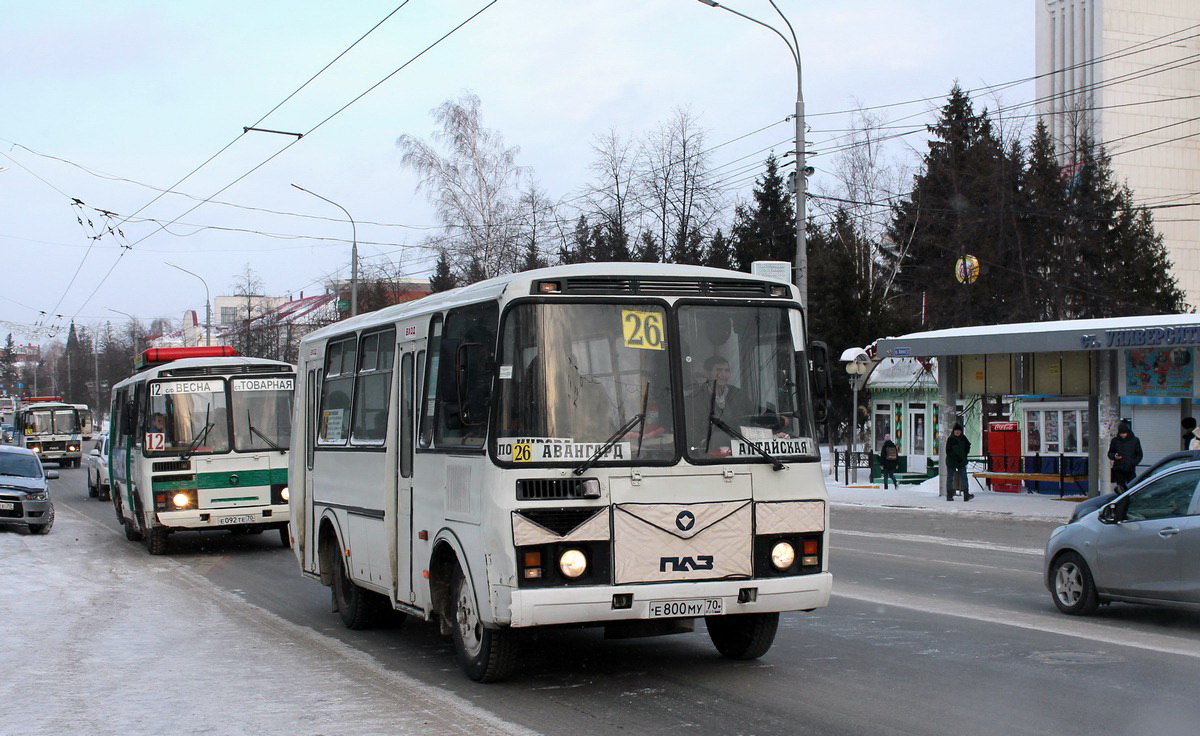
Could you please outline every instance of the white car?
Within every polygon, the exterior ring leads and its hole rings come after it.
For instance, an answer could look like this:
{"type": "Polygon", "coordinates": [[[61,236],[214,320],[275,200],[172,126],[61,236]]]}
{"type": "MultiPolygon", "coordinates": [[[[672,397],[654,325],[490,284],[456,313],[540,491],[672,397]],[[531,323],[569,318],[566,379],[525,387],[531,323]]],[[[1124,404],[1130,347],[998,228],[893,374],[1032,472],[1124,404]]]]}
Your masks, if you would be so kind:
{"type": "Polygon", "coordinates": [[[87,484],[89,497],[97,497],[102,501],[108,501],[110,497],[110,480],[108,462],[109,439],[104,435],[86,458],[87,484]]]}

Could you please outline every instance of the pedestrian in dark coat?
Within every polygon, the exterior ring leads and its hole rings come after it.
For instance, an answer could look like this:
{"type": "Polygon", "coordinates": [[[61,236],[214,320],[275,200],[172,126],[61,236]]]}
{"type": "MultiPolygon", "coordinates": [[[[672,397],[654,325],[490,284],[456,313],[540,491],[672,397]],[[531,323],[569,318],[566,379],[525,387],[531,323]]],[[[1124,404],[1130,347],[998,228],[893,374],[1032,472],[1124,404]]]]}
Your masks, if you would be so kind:
{"type": "Polygon", "coordinates": [[[895,475],[899,462],[897,445],[892,440],[889,434],[884,436],[884,441],[881,447],[880,454],[880,464],[882,472],[884,489],[888,489],[888,482],[890,477],[892,485],[898,488],[898,484],[895,475]]]}
{"type": "Polygon", "coordinates": [[[1135,477],[1137,466],[1143,458],[1143,453],[1140,441],[1133,433],[1129,424],[1122,420],[1118,426],[1117,436],[1113,437],[1108,450],[1107,457],[1113,461],[1111,476],[1113,483],[1116,484],[1118,493],[1122,492],[1128,488],[1128,483],[1135,477]]]}
{"type": "Polygon", "coordinates": [[[964,433],[962,423],[956,423],[946,444],[946,463],[950,473],[950,478],[948,479],[946,501],[953,500],[956,490],[961,490],[964,502],[969,501],[974,497],[969,492],[966,469],[971,443],[964,433]]]}
{"type": "Polygon", "coordinates": [[[1182,420],[1181,425],[1183,430],[1181,446],[1181,450],[1185,451],[1191,449],[1192,444],[1196,437],[1194,432],[1197,428],[1197,422],[1195,418],[1191,417],[1187,417],[1182,420]]]}

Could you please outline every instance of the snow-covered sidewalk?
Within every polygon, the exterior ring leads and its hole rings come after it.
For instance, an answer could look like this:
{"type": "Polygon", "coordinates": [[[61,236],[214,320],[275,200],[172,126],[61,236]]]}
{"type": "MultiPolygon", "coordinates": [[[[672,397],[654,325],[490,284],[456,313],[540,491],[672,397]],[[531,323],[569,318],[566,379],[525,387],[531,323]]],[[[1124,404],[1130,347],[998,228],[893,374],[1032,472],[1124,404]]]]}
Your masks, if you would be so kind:
{"type": "Polygon", "coordinates": [[[380,665],[370,656],[305,627],[295,625],[219,589],[181,563],[165,558],[148,558],[141,545],[112,544],[114,531],[59,503],[55,526],[47,536],[28,535],[14,527],[0,528],[0,634],[6,643],[0,650],[0,701],[7,704],[0,733],[26,736],[68,734],[316,735],[321,734],[502,734],[525,733],[452,694],[380,665]]]}
{"type": "Polygon", "coordinates": [[[904,485],[883,490],[882,485],[870,483],[864,471],[858,483],[838,482],[831,474],[825,477],[831,503],[837,505],[922,509],[943,513],[985,513],[1009,515],[1014,517],[1059,520],[1065,523],[1073,511],[1076,503],[1084,497],[1077,495],[1070,495],[1060,499],[1057,493],[1050,495],[1022,492],[1012,493],[983,490],[972,480],[973,500],[963,503],[960,495],[950,502],[939,496],[938,478],[932,478],[919,485],[904,485]]]}

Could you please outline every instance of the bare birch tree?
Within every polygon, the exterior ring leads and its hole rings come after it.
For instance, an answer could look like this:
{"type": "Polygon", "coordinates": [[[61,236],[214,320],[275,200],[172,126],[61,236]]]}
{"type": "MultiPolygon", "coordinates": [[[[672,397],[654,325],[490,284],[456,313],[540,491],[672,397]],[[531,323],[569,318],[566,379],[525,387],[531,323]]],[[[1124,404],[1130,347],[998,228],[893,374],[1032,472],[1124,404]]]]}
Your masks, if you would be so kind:
{"type": "Polygon", "coordinates": [[[520,241],[517,214],[518,193],[526,177],[525,171],[515,163],[520,148],[506,147],[499,133],[483,127],[480,98],[468,92],[456,100],[448,100],[431,112],[440,129],[432,134],[432,144],[407,133],[396,140],[403,153],[402,163],[419,176],[418,191],[424,190],[447,232],[446,240],[453,244],[445,250],[454,270],[471,281],[514,271],[522,261],[524,254],[520,241]]]}

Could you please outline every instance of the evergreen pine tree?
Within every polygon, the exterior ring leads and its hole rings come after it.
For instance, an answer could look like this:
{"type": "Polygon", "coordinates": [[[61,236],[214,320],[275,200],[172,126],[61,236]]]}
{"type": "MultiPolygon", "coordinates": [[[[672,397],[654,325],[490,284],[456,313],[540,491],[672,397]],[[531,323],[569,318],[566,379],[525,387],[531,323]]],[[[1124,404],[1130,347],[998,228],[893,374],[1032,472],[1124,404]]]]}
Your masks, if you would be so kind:
{"type": "Polygon", "coordinates": [[[704,253],[703,265],[716,268],[729,269],[734,269],[734,255],[731,243],[719,228],[710,241],[704,253]]]}
{"type": "Polygon", "coordinates": [[[446,251],[442,250],[437,261],[434,274],[430,277],[431,293],[436,293],[449,290],[457,287],[458,283],[457,279],[452,272],[446,251]]]}
{"type": "Polygon", "coordinates": [[[752,263],[758,260],[794,261],[796,249],[796,231],[794,208],[778,169],[777,161],[772,154],[765,162],[766,170],[754,187],[752,206],[741,205],[736,209],[734,224],[731,231],[735,266],[738,270],[749,271],[752,263]]]}

